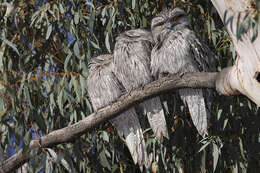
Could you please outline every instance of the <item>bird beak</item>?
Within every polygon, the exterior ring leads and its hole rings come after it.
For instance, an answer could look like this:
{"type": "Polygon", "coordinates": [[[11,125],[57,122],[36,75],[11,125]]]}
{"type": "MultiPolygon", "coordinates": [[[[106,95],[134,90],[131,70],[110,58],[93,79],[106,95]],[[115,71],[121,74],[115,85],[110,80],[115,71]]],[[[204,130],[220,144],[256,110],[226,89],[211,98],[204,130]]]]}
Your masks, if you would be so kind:
{"type": "Polygon", "coordinates": [[[176,22],[171,19],[170,19],[162,26],[166,29],[170,29],[176,25],[176,22]]]}

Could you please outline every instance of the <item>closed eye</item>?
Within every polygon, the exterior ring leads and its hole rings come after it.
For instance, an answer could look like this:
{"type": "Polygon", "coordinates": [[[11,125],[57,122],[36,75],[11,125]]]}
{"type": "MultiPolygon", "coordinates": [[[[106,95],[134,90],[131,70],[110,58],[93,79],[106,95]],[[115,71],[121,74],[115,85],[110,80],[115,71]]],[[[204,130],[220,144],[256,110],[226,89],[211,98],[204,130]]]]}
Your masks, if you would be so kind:
{"type": "Polygon", "coordinates": [[[165,22],[161,22],[157,24],[154,26],[154,28],[158,27],[162,27],[164,23],[165,22]]]}
{"type": "Polygon", "coordinates": [[[180,16],[174,16],[173,19],[173,21],[177,21],[179,17],[180,16]]]}
{"type": "Polygon", "coordinates": [[[184,14],[180,14],[180,15],[175,16],[172,18],[174,22],[175,21],[176,21],[180,18],[186,16],[184,14]]]}

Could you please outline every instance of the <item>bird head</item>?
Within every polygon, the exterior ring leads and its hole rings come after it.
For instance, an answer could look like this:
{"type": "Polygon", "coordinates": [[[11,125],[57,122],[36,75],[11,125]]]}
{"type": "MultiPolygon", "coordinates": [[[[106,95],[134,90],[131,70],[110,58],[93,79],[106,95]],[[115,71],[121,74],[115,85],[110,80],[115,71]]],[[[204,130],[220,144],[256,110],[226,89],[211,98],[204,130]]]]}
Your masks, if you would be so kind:
{"type": "Polygon", "coordinates": [[[121,41],[127,42],[140,41],[147,41],[151,43],[151,44],[155,44],[154,43],[153,37],[150,31],[144,29],[140,29],[141,28],[137,29],[134,29],[126,31],[123,33],[121,33],[116,39],[118,44],[121,41]]]}
{"type": "Polygon", "coordinates": [[[103,54],[105,55],[101,55],[97,57],[92,58],[89,63],[89,65],[88,63],[89,73],[94,73],[92,72],[98,71],[102,69],[106,66],[107,66],[111,65],[111,63],[113,60],[113,55],[109,54],[103,54]]]}
{"type": "Polygon", "coordinates": [[[166,9],[164,10],[155,17],[152,20],[151,29],[155,42],[158,42],[163,35],[169,31],[175,31],[183,28],[189,25],[189,20],[185,11],[180,8],[177,7],[173,9],[166,9]]]}

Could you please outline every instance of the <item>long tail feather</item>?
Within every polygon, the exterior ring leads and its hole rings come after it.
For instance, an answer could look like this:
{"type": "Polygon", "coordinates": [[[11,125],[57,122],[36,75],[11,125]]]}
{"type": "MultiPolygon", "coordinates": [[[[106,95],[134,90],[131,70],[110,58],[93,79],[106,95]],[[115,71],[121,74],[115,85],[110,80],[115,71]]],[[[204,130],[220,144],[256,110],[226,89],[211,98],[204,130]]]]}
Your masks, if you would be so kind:
{"type": "Polygon", "coordinates": [[[145,166],[147,167],[148,162],[147,155],[145,148],[145,143],[141,127],[135,111],[135,109],[129,109],[129,110],[123,113],[119,116],[111,120],[111,122],[117,129],[117,130],[125,136],[126,140],[127,147],[128,147],[132,157],[135,164],[138,163],[140,167],[141,171],[144,165],[145,166]]]}
{"type": "Polygon", "coordinates": [[[142,108],[144,113],[146,114],[150,125],[158,140],[162,142],[163,138],[163,136],[169,139],[168,131],[167,129],[166,122],[163,109],[161,103],[160,99],[159,97],[155,97],[153,98],[148,100],[140,104],[141,108],[142,108]]]}
{"type": "Polygon", "coordinates": [[[197,129],[200,135],[204,137],[207,135],[208,135],[208,129],[207,131],[208,125],[208,117],[207,119],[208,113],[205,105],[205,101],[203,95],[203,90],[201,89],[180,89],[179,92],[180,95],[182,100],[186,103],[187,103],[189,110],[193,123],[197,129]]]}

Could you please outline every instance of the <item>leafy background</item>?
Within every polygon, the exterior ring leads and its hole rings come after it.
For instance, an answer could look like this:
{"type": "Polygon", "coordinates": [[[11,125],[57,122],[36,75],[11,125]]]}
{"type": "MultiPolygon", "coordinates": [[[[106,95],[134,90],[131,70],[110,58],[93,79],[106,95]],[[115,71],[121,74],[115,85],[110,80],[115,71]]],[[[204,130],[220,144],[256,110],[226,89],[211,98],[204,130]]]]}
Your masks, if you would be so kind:
{"type": "MultiPolygon", "coordinates": [[[[101,0],[23,0],[7,1],[1,0],[0,9],[0,37],[1,53],[4,49],[4,54],[0,54],[0,84],[5,87],[0,88],[0,144],[9,157],[16,153],[22,147],[26,149],[30,141],[57,129],[63,128],[80,120],[93,112],[87,93],[86,79],[88,75],[88,62],[91,58],[104,53],[112,53],[116,36],[123,31],[136,28],[144,28],[149,29],[152,18],[164,8],[172,8],[177,5],[182,6],[189,15],[191,20],[193,29],[208,42],[210,47],[216,56],[218,70],[233,64],[236,54],[231,41],[215,9],[209,1],[197,0],[101,0]],[[16,7],[5,23],[3,17],[9,3],[13,3],[16,7]]],[[[243,96],[228,97],[215,94],[210,127],[210,136],[206,139],[202,140],[192,123],[187,109],[176,94],[173,92],[161,97],[165,108],[167,123],[170,134],[170,140],[165,140],[161,145],[156,139],[144,119],[144,134],[150,161],[150,168],[144,172],[216,172],[239,173],[250,172],[255,173],[260,170],[260,108],[243,96]]],[[[106,123],[91,132],[87,133],[71,143],[61,144],[54,147],[37,151],[25,168],[32,172],[139,172],[138,166],[134,164],[122,138],[110,124],[106,123]]],[[[259,22],[259,1],[252,1],[256,16],[253,20],[245,19],[241,26],[241,34],[251,27],[256,28],[259,22]]]]}

